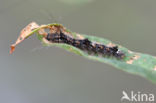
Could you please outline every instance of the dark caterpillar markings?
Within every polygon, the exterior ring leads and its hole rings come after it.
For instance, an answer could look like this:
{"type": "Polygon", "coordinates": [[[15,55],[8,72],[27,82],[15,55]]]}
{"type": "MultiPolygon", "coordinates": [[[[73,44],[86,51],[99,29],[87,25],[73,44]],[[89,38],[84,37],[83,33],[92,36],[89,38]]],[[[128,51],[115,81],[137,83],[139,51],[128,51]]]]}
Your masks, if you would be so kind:
{"type": "Polygon", "coordinates": [[[82,50],[88,51],[90,53],[100,54],[104,56],[113,56],[119,59],[123,59],[125,57],[124,53],[117,49],[119,48],[117,46],[111,47],[106,46],[101,44],[94,43],[87,39],[88,38],[82,39],[75,39],[61,32],[59,33],[52,33],[54,34],[48,33],[48,34],[46,38],[49,41],[53,43],[63,43],[71,45],[78,48],[82,50]]]}

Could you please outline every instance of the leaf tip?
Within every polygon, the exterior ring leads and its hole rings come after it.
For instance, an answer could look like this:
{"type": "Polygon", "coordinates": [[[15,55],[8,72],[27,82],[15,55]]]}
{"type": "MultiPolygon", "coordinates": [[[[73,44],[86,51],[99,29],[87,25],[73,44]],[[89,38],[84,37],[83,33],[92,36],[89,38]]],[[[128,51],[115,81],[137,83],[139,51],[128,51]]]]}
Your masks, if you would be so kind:
{"type": "Polygon", "coordinates": [[[30,33],[35,29],[39,27],[39,26],[36,22],[32,22],[26,26],[21,32],[15,43],[16,44],[13,44],[9,47],[12,49],[10,50],[10,54],[12,54],[15,49],[15,46],[20,43],[32,34],[30,33]]]}
{"type": "Polygon", "coordinates": [[[14,44],[10,46],[10,54],[12,54],[14,52],[15,48],[14,44]]]}

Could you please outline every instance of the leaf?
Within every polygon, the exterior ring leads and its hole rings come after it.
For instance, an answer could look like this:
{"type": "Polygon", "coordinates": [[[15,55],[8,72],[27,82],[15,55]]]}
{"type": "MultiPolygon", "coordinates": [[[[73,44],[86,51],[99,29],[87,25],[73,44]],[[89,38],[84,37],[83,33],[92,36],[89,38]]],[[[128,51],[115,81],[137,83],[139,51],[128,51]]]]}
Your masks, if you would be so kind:
{"type": "MultiPolygon", "coordinates": [[[[77,48],[66,44],[50,43],[46,41],[43,35],[39,32],[41,29],[48,28],[48,26],[52,26],[61,25],[59,24],[50,24],[42,26],[41,26],[36,29],[35,30],[31,32],[31,34],[36,33],[37,33],[38,39],[42,41],[45,46],[54,46],[62,48],[70,52],[72,52],[76,54],[84,57],[90,59],[97,61],[98,61],[109,64],[119,69],[132,74],[139,75],[147,79],[152,81],[152,82],[156,83],[156,57],[146,54],[134,52],[131,51],[126,48],[112,42],[106,39],[93,36],[86,35],[82,34],[81,35],[77,33],[71,32],[70,32],[73,37],[80,36],[86,38],[87,38],[91,41],[93,41],[106,45],[117,45],[121,51],[125,53],[125,58],[120,60],[113,57],[104,57],[96,55],[89,55],[88,53],[81,50],[77,48]]],[[[66,29],[67,33],[69,30],[66,29]]]]}

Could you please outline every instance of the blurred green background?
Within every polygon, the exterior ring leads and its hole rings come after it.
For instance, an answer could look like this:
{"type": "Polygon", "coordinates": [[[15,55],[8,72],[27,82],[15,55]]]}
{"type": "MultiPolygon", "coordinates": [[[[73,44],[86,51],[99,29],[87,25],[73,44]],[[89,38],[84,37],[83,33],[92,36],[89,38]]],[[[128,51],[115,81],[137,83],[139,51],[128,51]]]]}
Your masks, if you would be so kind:
{"type": "Polygon", "coordinates": [[[123,90],[128,92],[132,91],[146,93],[152,93],[156,95],[156,85],[145,79],[138,76],[132,75],[116,69],[109,65],[89,60],[59,48],[53,47],[43,47],[42,45],[35,35],[29,38],[19,45],[17,47],[15,52],[11,56],[9,53],[9,47],[17,38],[22,28],[32,21],[35,21],[40,24],[44,24],[57,22],[62,24],[72,31],[84,34],[92,35],[108,39],[114,42],[122,45],[134,51],[156,55],[156,0],[39,0],[1,0],[0,3],[0,56],[0,103],[121,103],[122,92],[123,90]]]}

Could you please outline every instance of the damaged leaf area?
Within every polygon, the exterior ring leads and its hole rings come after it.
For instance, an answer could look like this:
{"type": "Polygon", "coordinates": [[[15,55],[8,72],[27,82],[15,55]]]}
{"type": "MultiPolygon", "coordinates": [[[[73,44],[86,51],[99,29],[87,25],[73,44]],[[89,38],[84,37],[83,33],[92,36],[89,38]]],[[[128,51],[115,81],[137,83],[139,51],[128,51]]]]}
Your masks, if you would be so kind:
{"type": "Polygon", "coordinates": [[[116,68],[132,74],[139,75],[147,79],[152,81],[152,82],[156,83],[156,60],[155,56],[153,56],[146,54],[135,52],[132,51],[122,46],[112,42],[109,40],[102,38],[76,33],[66,29],[65,27],[60,24],[54,24],[40,25],[36,24],[38,23],[32,22],[22,30],[20,35],[15,43],[16,44],[11,45],[11,49],[10,52],[11,54],[14,50],[16,45],[20,43],[27,38],[33,34],[37,34],[38,39],[43,43],[43,46],[55,46],[61,48],[62,48],[68,51],[92,60],[98,61],[109,64],[115,67],[116,68]],[[116,57],[107,56],[95,55],[87,53],[87,52],[77,48],[71,45],[66,44],[62,43],[53,43],[48,41],[47,38],[48,33],[54,33],[58,33],[60,30],[65,34],[69,36],[70,37],[77,39],[84,39],[86,38],[91,41],[108,46],[112,47],[114,46],[118,46],[118,49],[124,53],[124,58],[120,59],[114,58],[116,57]],[[48,29],[48,32],[47,31],[46,29],[48,29]]]}
{"type": "Polygon", "coordinates": [[[39,25],[37,23],[33,22],[29,24],[21,31],[21,32],[15,43],[10,46],[11,47],[10,54],[12,54],[15,49],[15,46],[22,42],[24,40],[32,34],[33,30],[39,27],[39,25]]]}

